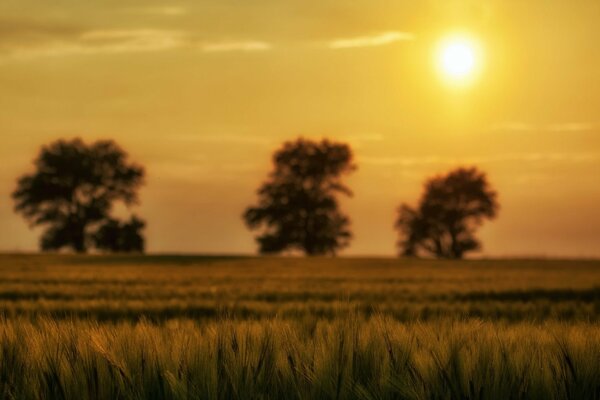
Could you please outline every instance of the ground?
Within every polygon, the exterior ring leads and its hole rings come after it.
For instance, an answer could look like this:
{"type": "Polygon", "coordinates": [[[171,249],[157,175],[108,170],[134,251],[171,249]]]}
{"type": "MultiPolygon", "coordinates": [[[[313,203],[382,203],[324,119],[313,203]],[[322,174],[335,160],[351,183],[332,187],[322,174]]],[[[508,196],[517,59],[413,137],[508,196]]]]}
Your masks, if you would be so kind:
{"type": "Polygon", "coordinates": [[[483,260],[445,261],[372,258],[257,258],[245,257],[0,255],[0,398],[130,399],[245,398],[501,398],[600,398],[600,260],[483,260]]]}

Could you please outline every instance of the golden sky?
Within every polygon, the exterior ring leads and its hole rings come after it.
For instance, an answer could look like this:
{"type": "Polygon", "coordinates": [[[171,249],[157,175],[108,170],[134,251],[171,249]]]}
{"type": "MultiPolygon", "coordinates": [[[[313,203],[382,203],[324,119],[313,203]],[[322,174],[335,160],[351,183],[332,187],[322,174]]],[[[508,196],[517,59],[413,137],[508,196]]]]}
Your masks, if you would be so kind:
{"type": "Polygon", "coordinates": [[[392,228],[398,203],[416,201],[425,178],[462,164],[476,165],[487,172],[501,199],[500,218],[481,229],[485,255],[600,256],[600,1],[592,0],[413,1],[277,0],[147,1],[1,0],[0,9],[0,250],[34,250],[38,237],[12,209],[11,195],[17,176],[31,170],[31,162],[41,145],[59,137],[113,138],[147,168],[148,176],[138,213],[148,220],[148,250],[155,252],[252,252],[256,248],[240,217],[245,207],[255,200],[254,192],[270,167],[270,154],[284,141],[301,135],[313,138],[327,137],[352,143],[359,169],[348,181],[356,195],[343,206],[353,220],[354,242],[343,254],[394,255],[396,237],[392,228]],[[481,71],[470,84],[458,87],[441,78],[434,61],[435,46],[446,36],[456,31],[466,33],[482,46],[481,71]]]}

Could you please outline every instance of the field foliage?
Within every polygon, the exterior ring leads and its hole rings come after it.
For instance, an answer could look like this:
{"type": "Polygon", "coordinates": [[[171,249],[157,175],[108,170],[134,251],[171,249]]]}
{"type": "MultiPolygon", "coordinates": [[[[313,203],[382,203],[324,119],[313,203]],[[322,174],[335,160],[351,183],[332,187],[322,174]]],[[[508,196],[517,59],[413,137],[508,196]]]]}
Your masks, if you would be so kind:
{"type": "Polygon", "coordinates": [[[384,314],[400,321],[435,320],[445,317],[513,321],[597,321],[600,316],[600,261],[547,261],[525,260],[491,261],[443,261],[372,259],[327,259],[192,257],[102,257],[69,256],[2,256],[0,260],[0,314],[11,317],[20,315],[65,318],[81,317],[113,321],[125,319],[134,320],[142,316],[154,322],[182,317],[209,319],[226,317],[242,319],[316,317],[330,319],[356,312],[366,316],[384,314]]]}
{"type": "Polygon", "coordinates": [[[269,399],[600,399],[600,261],[498,260],[445,261],[372,259],[187,257],[0,256],[0,399],[269,399]]]}

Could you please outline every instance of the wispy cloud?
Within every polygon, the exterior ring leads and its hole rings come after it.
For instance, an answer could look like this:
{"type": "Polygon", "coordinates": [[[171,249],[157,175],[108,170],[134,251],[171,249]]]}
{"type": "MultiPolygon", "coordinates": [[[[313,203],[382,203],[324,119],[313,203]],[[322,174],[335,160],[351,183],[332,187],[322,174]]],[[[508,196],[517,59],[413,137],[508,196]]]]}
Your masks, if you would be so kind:
{"type": "Polygon", "coordinates": [[[336,138],[334,135],[334,139],[349,143],[355,150],[361,149],[370,144],[382,142],[385,139],[383,135],[376,133],[364,132],[366,133],[360,133],[340,136],[336,138]]]}
{"type": "MultiPolygon", "coordinates": [[[[210,134],[182,134],[172,135],[169,139],[180,142],[215,144],[238,144],[264,146],[271,146],[279,144],[280,140],[270,137],[255,135],[250,133],[246,134],[240,133],[235,134],[221,133],[214,133],[210,134]]],[[[338,140],[351,143],[353,147],[358,147],[364,143],[379,142],[384,140],[383,135],[376,133],[365,133],[363,134],[336,136],[332,137],[333,140],[338,140]]],[[[315,136],[313,139],[320,140],[322,136],[315,136]]]]}
{"type": "Polygon", "coordinates": [[[125,12],[132,13],[151,15],[163,16],[170,17],[175,17],[183,15],[187,13],[187,9],[183,7],[177,6],[151,6],[149,7],[140,7],[128,8],[124,10],[125,12]]]}
{"type": "Polygon", "coordinates": [[[142,29],[134,30],[98,30],[85,32],[80,38],[82,43],[101,52],[146,51],[153,51],[162,50],[180,47],[188,42],[185,32],[174,30],[142,29]]]}
{"type": "Polygon", "coordinates": [[[8,18],[0,16],[0,50],[5,52],[15,48],[36,46],[53,41],[65,41],[70,40],[80,35],[86,29],[76,24],[60,23],[48,21],[43,21],[28,19],[8,18]]]}
{"type": "Polygon", "coordinates": [[[247,135],[241,134],[184,134],[182,135],[175,135],[170,138],[178,141],[200,143],[226,143],[251,144],[268,145],[272,143],[272,139],[263,136],[259,136],[248,134],[247,135]]]}
{"type": "Polygon", "coordinates": [[[503,162],[526,162],[539,163],[558,162],[579,163],[600,161],[600,153],[508,153],[496,155],[479,157],[454,158],[435,156],[411,157],[361,157],[360,162],[366,164],[384,166],[400,166],[405,167],[435,165],[472,164],[481,164],[503,162]]]}
{"type": "Polygon", "coordinates": [[[423,165],[438,164],[451,163],[450,159],[445,159],[441,157],[435,156],[413,157],[374,157],[364,156],[359,159],[360,163],[379,166],[408,166],[423,165]]]}
{"type": "Polygon", "coordinates": [[[249,41],[218,42],[210,43],[206,43],[201,45],[201,49],[205,52],[236,52],[234,51],[249,52],[266,51],[272,49],[272,44],[262,41],[257,41],[251,40],[249,41]]]}
{"type": "Polygon", "coordinates": [[[490,128],[491,132],[492,131],[526,132],[537,130],[537,126],[533,124],[522,122],[516,122],[512,121],[510,122],[504,122],[493,124],[490,128]]]}
{"type": "Polygon", "coordinates": [[[177,159],[179,160],[167,160],[149,165],[153,175],[159,179],[172,179],[182,181],[196,182],[203,181],[221,181],[224,179],[242,181],[242,176],[247,174],[256,175],[258,171],[263,171],[265,167],[264,163],[258,163],[235,161],[217,163],[213,161],[208,161],[200,159],[194,161],[177,159]]]}
{"type": "Polygon", "coordinates": [[[583,122],[571,122],[569,123],[553,124],[546,127],[547,130],[557,132],[579,132],[590,131],[595,128],[594,124],[583,122]]]}
{"type": "Polygon", "coordinates": [[[382,134],[376,133],[364,133],[360,134],[357,134],[346,136],[345,139],[351,142],[380,142],[384,140],[384,136],[382,134]]]}
{"type": "MultiPolygon", "coordinates": [[[[79,26],[43,24],[24,20],[10,21],[0,20],[0,55],[7,59],[28,59],[32,58],[77,55],[110,54],[142,52],[152,52],[165,51],[173,49],[182,49],[199,50],[207,53],[224,52],[253,52],[271,50],[272,44],[263,41],[251,40],[209,42],[201,43],[192,33],[187,31],[150,28],[138,29],[85,29],[79,26]]],[[[169,14],[178,14],[185,11],[176,7],[165,7],[154,9],[143,9],[147,12],[157,12],[169,14]]]]}
{"type": "Polygon", "coordinates": [[[535,124],[523,122],[502,122],[491,126],[489,130],[496,132],[520,132],[524,133],[529,132],[563,132],[570,133],[591,131],[598,127],[597,125],[587,122],[571,122],[563,123],[541,124],[535,124]]]}
{"type": "Polygon", "coordinates": [[[388,31],[376,35],[368,36],[363,36],[348,38],[341,38],[330,41],[328,45],[330,49],[341,49],[365,47],[381,46],[401,41],[410,41],[415,39],[416,37],[413,33],[396,31],[388,31]]]}
{"type": "Polygon", "coordinates": [[[187,44],[189,40],[184,32],[171,30],[145,29],[137,29],[133,30],[94,30],[82,32],[69,38],[54,38],[29,45],[12,49],[9,54],[17,58],[31,58],[49,56],[104,54],[109,54],[133,52],[147,52],[168,50],[181,47],[187,44]]]}

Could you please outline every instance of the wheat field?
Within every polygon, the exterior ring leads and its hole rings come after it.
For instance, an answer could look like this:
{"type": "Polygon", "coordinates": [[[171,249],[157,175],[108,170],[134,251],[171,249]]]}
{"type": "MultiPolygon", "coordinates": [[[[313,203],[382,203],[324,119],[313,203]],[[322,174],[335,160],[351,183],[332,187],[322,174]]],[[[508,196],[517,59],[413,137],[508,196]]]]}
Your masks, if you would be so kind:
{"type": "Polygon", "coordinates": [[[450,261],[374,259],[201,257],[175,256],[116,256],[2,255],[0,259],[0,397],[6,399],[590,399],[600,398],[600,262],[579,260],[484,260],[450,261]]]}

